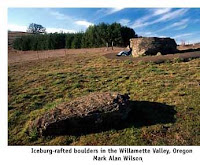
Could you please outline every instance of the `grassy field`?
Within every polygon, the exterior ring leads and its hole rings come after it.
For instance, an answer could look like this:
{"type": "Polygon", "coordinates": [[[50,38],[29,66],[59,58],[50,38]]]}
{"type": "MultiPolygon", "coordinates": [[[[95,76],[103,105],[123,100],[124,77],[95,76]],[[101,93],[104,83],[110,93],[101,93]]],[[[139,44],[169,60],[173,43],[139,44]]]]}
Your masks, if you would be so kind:
{"type": "Polygon", "coordinates": [[[194,59],[187,62],[177,59],[172,62],[167,61],[161,64],[147,63],[141,62],[136,64],[129,60],[121,61],[108,59],[97,53],[95,54],[77,54],[77,55],[46,59],[20,63],[10,64],[8,71],[8,89],[9,93],[8,100],[8,123],[9,145],[200,145],[200,59],[194,59]],[[38,137],[37,132],[27,133],[30,122],[36,118],[57,105],[62,102],[67,102],[81,96],[98,91],[116,91],[123,94],[128,92],[132,102],[133,112],[121,127],[117,129],[111,129],[103,132],[95,133],[79,136],[56,136],[38,137]]]}

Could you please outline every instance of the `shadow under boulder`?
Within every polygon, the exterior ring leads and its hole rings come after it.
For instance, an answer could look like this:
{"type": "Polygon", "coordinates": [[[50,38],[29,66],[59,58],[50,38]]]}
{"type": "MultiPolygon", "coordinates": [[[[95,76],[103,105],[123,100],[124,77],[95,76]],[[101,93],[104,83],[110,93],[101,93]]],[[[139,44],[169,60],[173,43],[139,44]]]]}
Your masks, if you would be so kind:
{"type": "Polygon", "coordinates": [[[153,102],[143,101],[132,101],[129,103],[129,107],[131,110],[129,114],[127,119],[127,123],[129,126],[140,127],[153,125],[158,124],[162,124],[173,123],[176,121],[175,116],[176,112],[177,113],[174,109],[174,106],[167,105],[162,103],[153,102]]]}

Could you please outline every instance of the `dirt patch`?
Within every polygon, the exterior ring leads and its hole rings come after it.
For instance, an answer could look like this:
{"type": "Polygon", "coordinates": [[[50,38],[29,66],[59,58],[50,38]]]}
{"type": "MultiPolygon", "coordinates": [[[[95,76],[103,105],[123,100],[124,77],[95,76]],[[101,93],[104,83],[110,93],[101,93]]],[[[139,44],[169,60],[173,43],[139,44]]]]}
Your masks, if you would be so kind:
{"type": "Polygon", "coordinates": [[[76,56],[80,54],[91,55],[96,55],[94,56],[103,55],[109,59],[125,60],[129,60],[137,62],[140,61],[155,61],[162,62],[166,60],[170,60],[174,58],[198,58],[200,53],[199,49],[200,45],[190,45],[188,46],[179,46],[178,48],[181,52],[182,53],[171,54],[163,56],[156,56],[138,57],[134,58],[131,56],[125,56],[117,57],[116,54],[121,51],[126,49],[127,48],[116,47],[115,46],[113,50],[110,48],[103,47],[101,48],[93,48],[73,49],[61,49],[55,50],[35,51],[18,51],[10,48],[8,51],[8,64],[19,63],[23,63],[23,62],[39,60],[52,58],[65,57],[78,57],[76,56]]]}
{"type": "Polygon", "coordinates": [[[103,48],[92,48],[74,49],[62,49],[54,50],[36,51],[21,51],[15,50],[10,48],[8,51],[8,64],[17,63],[22,63],[22,62],[38,60],[51,58],[62,57],[71,56],[75,56],[79,54],[90,54],[103,55],[109,53],[116,53],[124,49],[123,48],[115,47],[114,47],[113,51],[111,48],[101,47],[103,48]]]}
{"type": "Polygon", "coordinates": [[[193,52],[179,53],[166,55],[154,56],[139,57],[125,56],[116,56],[116,54],[114,53],[109,53],[105,55],[104,56],[109,59],[122,60],[129,60],[135,62],[141,62],[139,61],[148,62],[161,63],[165,61],[170,60],[170,61],[175,59],[178,58],[185,60],[191,58],[200,58],[200,51],[195,51],[193,52]]]}

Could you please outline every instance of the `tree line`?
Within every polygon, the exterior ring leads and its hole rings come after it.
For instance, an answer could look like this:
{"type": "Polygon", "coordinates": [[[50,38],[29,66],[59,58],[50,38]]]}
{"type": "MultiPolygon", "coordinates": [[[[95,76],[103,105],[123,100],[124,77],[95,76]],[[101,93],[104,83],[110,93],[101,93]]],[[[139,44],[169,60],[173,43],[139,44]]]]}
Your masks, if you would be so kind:
{"type": "Polygon", "coordinates": [[[76,48],[74,49],[81,48],[89,48],[109,46],[121,46],[123,47],[128,45],[129,43],[129,39],[132,38],[136,38],[137,36],[134,30],[128,27],[122,25],[118,23],[107,24],[105,23],[99,23],[101,24],[90,26],[88,27],[85,32],[71,33],[65,33],[35,34],[23,36],[19,38],[16,38],[13,43],[13,47],[18,50],[47,50],[56,49],[69,48],[67,49],[76,48]]]}

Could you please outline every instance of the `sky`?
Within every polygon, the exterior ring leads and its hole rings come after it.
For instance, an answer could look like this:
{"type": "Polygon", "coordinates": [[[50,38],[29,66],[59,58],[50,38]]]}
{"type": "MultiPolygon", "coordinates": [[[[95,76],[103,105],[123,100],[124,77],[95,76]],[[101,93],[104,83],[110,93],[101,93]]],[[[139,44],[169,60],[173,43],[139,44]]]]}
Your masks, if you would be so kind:
{"type": "Polygon", "coordinates": [[[136,33],[140,36],[149,37],[170,37],[175,39],[177,43],[185,42],[186,43],[193,43],[200,42],[200,8],[8,8],[8,30],[15,31],[26,31],[29,24],[34,23],[40,24],[46,28],[47,33],[54,32],[76,32],[85,31],[89,26],[101,23],[101,22],[110,23],[116,22],[134,29],[136,33]]]}

